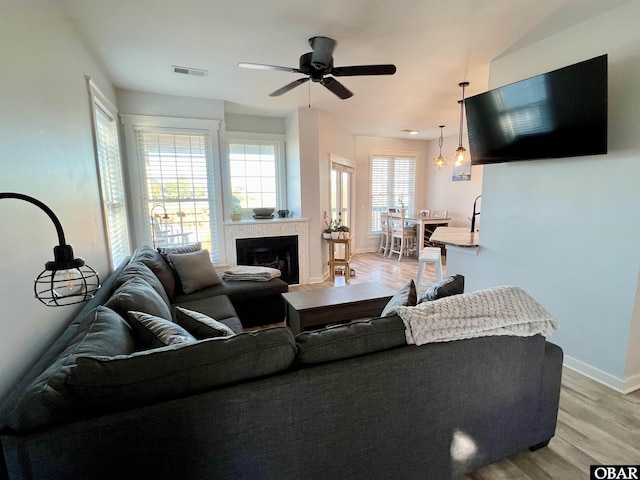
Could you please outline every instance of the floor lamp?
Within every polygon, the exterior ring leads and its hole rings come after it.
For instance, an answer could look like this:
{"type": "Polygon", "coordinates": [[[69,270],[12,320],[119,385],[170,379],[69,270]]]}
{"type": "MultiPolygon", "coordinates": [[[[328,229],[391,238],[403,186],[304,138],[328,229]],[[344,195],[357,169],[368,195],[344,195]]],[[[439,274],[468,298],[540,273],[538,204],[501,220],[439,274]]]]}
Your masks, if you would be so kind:
{"type": "Polygon", "coordinates": [[[35,279],[34,288],[35,297],[47,306],[64,306],[84,302],[94,297],[95,293],[100,287],[99,278],[95,270],[86,264],[82,258],[74,258],[72,246],[66,243],[62,225],[52,210],[46,205],[37,199],[23,194],[6,192],[0,192],[0,199],[13,199],[22,200],[37,206],[46,213],[54,224],[58,235],[59,245],[54,247],[54,260],[45,263],[45,270],[35,279]]]}

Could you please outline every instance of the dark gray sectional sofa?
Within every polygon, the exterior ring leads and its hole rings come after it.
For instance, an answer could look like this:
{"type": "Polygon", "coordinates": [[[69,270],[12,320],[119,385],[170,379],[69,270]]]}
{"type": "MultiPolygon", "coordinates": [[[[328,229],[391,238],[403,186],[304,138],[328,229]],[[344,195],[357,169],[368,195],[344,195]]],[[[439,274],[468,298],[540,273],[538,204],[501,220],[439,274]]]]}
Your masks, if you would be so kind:
{"type": "MultiPolygon", "coordinates": [[[[117,311],[127,305],[154,310],[148,297],[161,297],[164,268],[152,250],[144,248],[106,280],[98,294],[81,312],[2,406],[2,446],[9,479],[195,478],[200,479],[451,479],[525,449],[542,447],[555,433],[563,351],[541,337],[487,337],[421,346],[406,345],[403,321],[395,315],[294,335],[286,326],[142,349],[141,338],[130,317],[117,311]],[[124,287],[134,283],[140,298],[128,298],[124,287]]],[[[246,318],[234,309],[255,306],[265,299],[245,285],[230,285],[229,303],[204,304],[205,296],[184,298],[174,292],[173,303],[160,300],[175,312],[176,302],[213,317],[236,331],[246,318]]]]}

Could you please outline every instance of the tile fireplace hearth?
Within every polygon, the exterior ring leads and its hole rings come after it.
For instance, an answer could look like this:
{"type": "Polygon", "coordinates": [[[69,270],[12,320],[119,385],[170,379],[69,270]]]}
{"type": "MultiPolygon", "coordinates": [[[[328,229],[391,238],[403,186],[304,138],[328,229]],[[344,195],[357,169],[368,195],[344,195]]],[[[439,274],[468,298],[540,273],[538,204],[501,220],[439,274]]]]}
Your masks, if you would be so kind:
{"type": "MultiPolygon", "coordinates": [[[[279,237],[297,237],[297,247],[298,279],[295,283],[304,284],[309,284],[308,240],[308,220],[300,218],[289,218],[279,219],[269,220],[246,220],[238,222],[225,222],[223,226],[224,230],[225,254],[227,263],[231,266],[242,264],[256,264],[247,261],[255,262],[253,258],[249,260],[242,258],[240,264],[237,249],[237,240],[248,239],[267,239],[267,243],[272,242],[268,239],[279,237]]],[[[253,242],[239,242],[241,243],[250,244],[253,249],[259,250],[253,254],[262,257],[257,260],[260,265],[264,261],[270,261],[265,251],[260,251],[258,246],[253,242]]],[[[277,262],[281,262],[282,258],[278,258],[277,262]]],[[[275,257],[270,260],[276,262],[275,257]]]]}

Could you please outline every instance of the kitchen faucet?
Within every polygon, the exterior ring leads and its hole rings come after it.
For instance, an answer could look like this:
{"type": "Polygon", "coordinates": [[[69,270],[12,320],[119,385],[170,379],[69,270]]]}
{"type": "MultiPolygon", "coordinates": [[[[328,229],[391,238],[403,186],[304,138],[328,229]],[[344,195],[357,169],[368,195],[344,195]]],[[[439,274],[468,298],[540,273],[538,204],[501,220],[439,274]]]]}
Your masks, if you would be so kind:
{"type": "Polygon", "coordinates": [[[480,195],[475,198],[473,205],[473,211],[471,219],[471,233],[474,233],[475,229],[475,226],[476,216],[480,214],[480,211],[476,212],[476,206],[478,199],[482,196],[480,195]]]}

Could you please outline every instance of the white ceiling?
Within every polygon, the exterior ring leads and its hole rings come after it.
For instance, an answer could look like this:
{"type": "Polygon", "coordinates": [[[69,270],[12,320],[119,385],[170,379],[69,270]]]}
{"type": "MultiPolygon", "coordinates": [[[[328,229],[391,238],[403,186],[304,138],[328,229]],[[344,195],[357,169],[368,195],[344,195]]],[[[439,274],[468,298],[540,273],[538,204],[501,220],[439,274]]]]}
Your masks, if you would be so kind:
{"type": "Polygon", "coordinates": [[[78,32],[118,88],[164,94],[225,100],[227,112],[279,116],[308,105],[346,119],[356,134],[392,137],[406,136],[403,129],[417,129],[421,133],[416,138],[433,139],[439,136],[438,125],[445,124],[444,136],[457,133],[459,118],[460,81],[469,81],[467,97],[487,90],[489,61],[503,54],[551,35],[630,0],[59,0],[77,27],[78,32]],[[341,100],[319,84],[309,82],[279,97],[267,95],[302,75],[285,72],[237,68],[239,61],[297,67],[299,56],[311,50],[307,39],[317,35],[333,37],[338,43],[334,53],[334,66],[393,63],[398,67],[394,76],[343,77],[339,80],[355,94],[350,99],[341,100]],[[209,70],[209,75],[204,78],[173,73],[171,65],[209,70]]]}

